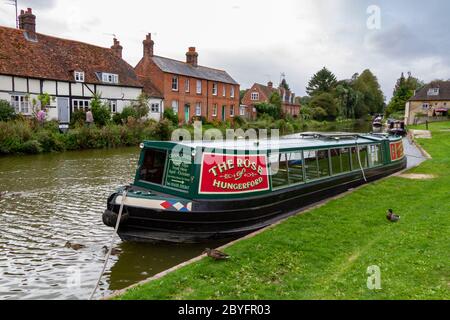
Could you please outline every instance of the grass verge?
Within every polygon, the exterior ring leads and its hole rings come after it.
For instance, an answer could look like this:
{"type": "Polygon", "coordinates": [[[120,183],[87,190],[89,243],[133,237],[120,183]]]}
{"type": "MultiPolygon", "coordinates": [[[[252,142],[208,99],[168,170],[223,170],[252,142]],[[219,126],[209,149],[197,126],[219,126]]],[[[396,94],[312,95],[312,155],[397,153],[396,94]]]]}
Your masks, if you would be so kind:
{"type": "Polygon", "coordinates": [[[225,251],[233,258],[222,263],[204,259],[157,280],[130,290],[116,299],[132,300],[147,299],[372,299],[448,299],[450,295],[450,274],[448,266],[450,247],[450,130],[450,122],[430,124],[433,135],[433,140],[419,140],[420,144],[434,157],[409,173],[432,174],[437,178],[430,180],[409,180],[397,177],[392,177],[366,186],[343,198],[334,200],[323,206],[300,216],[293,217],[276,227],[247,240],[236,243],[225,251]],[[379,266],[381,270],[382,290],[369,290],[367,286],[367,268],[374,265],[379,266]],[[401,223],[393,224],[386,220],[385,213],[390,207],[402,216],[401,223]]]}

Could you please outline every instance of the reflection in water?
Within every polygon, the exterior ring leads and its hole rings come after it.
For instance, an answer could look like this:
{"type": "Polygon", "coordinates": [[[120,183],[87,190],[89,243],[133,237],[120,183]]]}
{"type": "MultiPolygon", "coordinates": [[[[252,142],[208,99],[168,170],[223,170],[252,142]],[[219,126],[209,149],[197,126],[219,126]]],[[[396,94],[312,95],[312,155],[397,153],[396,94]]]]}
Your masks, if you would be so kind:
{"type": "MultiPolygon", "coordinates": [[[[139,150],[133,149],[90,151],[37,156],[7,157],[0,158],[0,193],[7,191],[6,195],[0,197],[0,299],[88,299],[104,262],[103,246],[109,244],[113,230],[103,225],[101,216],[106,204],[106,198],[119,186],[133,181],[139,150]],[[86,245],[85,249],[75,251],[64,247],[67,241],[86,245]]],[[[144,279],[198,255],[204,248],[200,246],[173,247],[130,243],[122,243],[118,241],[117,246],[123,250],[121,257],[112,257],[109,265],[110,269],[102,280],[99,294],[106,294],[144,279]]]]}

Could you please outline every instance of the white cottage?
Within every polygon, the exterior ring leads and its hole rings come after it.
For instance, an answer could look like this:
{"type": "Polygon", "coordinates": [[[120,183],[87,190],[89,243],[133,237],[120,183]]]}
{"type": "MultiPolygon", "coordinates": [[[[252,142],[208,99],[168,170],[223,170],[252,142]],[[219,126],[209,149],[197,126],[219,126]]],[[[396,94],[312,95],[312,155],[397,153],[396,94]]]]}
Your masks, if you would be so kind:
{"type": "MultiPolygon", "coordinates": [[[[36,33],[36,17],[29,8],[19,15],[20,29],[14,29],[0,26],[0,99],[10,101],[16,112],[26,115],[32,115],[32,101],[37,100],[38,96],[47,92],[52,98],[49,108],[49,118],[58,120],[62,123],[68,123],[72,113],[78,110],[88,110],[93,94],[99,94],[110,106],[112,113],[121,112],[124,107],[133,103],[143,91],[144,86],[139,80],[133,68],[127,62],[122,59],[122,45],[114,38],[114,45],[110,48],[104,48],[93,45],[36,33]]],[[[162,99],[156,96],[150,98],[149,105],[151,112],[150,117],[159,120],[163,111],[162,99]]]]}

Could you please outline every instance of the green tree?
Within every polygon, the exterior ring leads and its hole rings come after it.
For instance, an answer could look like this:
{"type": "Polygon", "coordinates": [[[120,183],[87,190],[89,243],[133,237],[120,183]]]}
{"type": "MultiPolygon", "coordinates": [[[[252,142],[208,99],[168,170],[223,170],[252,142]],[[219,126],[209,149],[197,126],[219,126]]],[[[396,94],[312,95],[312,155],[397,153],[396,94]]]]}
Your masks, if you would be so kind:
{"type": "Polygon", "coordinates": [[[360,106],[362,102],[363,94],[353,88],[353,80],[348,80],[346,81],[340,81],[337,86],[335,92],[336,101],[338,109],[338,113],[340,117],[348,119],[356,119],[356,111],[360,106]]]}
{"type": "Polygon", "coordinates": [[[147,117],[150,111],[148,104],[149,97],[144,93],[142,93],[138,98],[136,102],[133,103],[133,106],[136,111],[137,119],[141,119],[147,117]]]}
{"type": "Polygon", "coordinates": [[[15,116],[15,111],[8,101],[4,100],[0,100],[0,121],[8,121],[14,118],[15,116]]]}
{"type": "Polygon", "coordinates": [[[93,114],[95,124],[99,125],[100,126],[104,126],[108,124],[110,122],[111,118],[111,114],[109,106],[105,105],[102,101],[101,96],[101,94],[96,94],[93,97],[92,101],[91,99],[91,104],[92,116],[93,114]]]}
{"type": "MultiPolygon", "coordinates": [[[[334,96],[330,93],[324,93],[315,96],[311,99],[310,106],[313,110],[313,115],[317,115],[318,110],[319,114],[327,120],[332,121],[336,120],[338,114],[338,110],[334,96]],[[324,116],[322,110],[326,111],[324,116]]],[[[315,119],[318,120],[325,120],[323,119],[315,119]]],[[[316,118],[316,116],[313,117],[316,118]]]]}
{"type": "Polygon", "coordinates": [[[358,103],[355,110],[355,118],[364,118],[369,114],[382,113],[385,106],[385,98],[382,91],[377,78],[370,70],[366,69],[361,75],[359,75],[353,83],[353,89],[361,93],[362,97],[361,103],[358,103]]]}
{"type": "Polygon", "coordinates": [[[404,112],[407,101],[413,96],[415,91],[421,88],[424,84],[423,82],[416,78],[412,76],[409,71],[407,79],[402,72],[400,77],[397,81],[394,89],[393,96],[387,107],[386,111],[386,115],[389,116],[392,114],[397,113],[404,112]]]}
{"type": "Polygon", "coordinates": [[[282,79],[280,86],[280,88],[284,88],[285,90],[290,91],[290,87],[286,80],[287,79],[282,79]]]}
{"type": "Polygon", "coordinates": [[[334,89],[337,83],[337,80],[335,75],[325,67],[315,74],[313,76],[309,82],[306,90],[309,96],[314,96],[319,95],[323,93],[331,93],[334,89]]]}

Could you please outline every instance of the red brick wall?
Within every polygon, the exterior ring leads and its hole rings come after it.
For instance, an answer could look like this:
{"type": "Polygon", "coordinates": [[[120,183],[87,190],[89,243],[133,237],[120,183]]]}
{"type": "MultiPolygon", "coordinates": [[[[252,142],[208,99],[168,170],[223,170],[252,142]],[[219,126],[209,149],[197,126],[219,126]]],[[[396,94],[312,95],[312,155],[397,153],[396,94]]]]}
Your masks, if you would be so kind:
{"type": "Polygon", "coordinates": [[[269,98],[268,96],[267,98],[264,92],[260,90],[259,86],[253,85],[251,89],[247,91],[242,100],[242,104],[246,106],[247,106],[248,117],[251,119],[256,119],[257,114],[254,110],[254,106],[259,103],[266,102],[268,102],[269,98]],[[259,100],[255,101],[251,99],[251,94],[255,92],[259,92],[259,100]]]}
{"type": "Polygon", "coordinates": [[[235,115],[238,115],[239,111],[239,85],[233,85],[235,89],[235,94],[234,98],[230,98],[231,88],[231,84],[218,83],[218,89],[216,97],[213,94],[213,81],[202,80],[202,93],[197,95],[197,78],[192,78],[178,75],[178,91],[172,91],[172,82],[173,74],[165,73],[163,77],[163,89],[165,108],[171,108],[173,99],[174,100],[178,101],[179,111],[179,118],[181,122],[190,122],[192,117],[196,116],[196,104],[201,102],[202,108],[202,116],[210,121],[217,120],[222,121],[222,106],[226,106],[226,120],[231,120],[230,107],[234,104],[235,115]],[[185,106],[189,104],[189,119],[186,119],[185,112],[185,106]],[[185,87],[185,82],[188,78],[190,87],[189,92],[186,92],[185,87]],[[213,108],[214,104],[217,104],[217,116],[213,117],[213,108]],[[223,98],[223,86],[226,85],[226,96],[223,98]]]}

